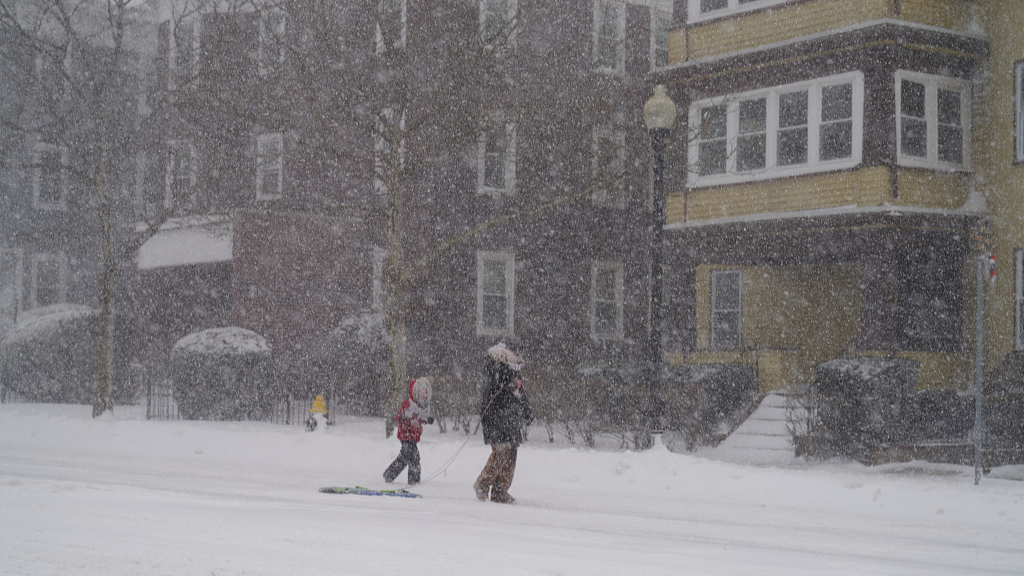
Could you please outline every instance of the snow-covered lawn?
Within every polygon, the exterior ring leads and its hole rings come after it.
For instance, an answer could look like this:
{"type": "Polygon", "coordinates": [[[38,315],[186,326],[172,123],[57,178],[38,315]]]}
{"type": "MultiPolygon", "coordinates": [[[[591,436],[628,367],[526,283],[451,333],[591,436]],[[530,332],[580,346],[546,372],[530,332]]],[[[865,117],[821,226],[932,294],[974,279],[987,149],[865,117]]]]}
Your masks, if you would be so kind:
{"type": "MultiPolygon", "coordinates": [[[[114,415],[94,420],[85,406],[7,404],[0,406],[0,573],[32,575],[262,575],[375,574],[433,576],[516,574],[579,575],[751,575],[912,574],[929,575],[1024,574],[1024,483],[1021,468],[1001,469],[975,487],[971,468],[922,465],[869,468],[849,463],[802,463],[786,468],[751,467],[661,450],[636,453],[547,444],[539,432],[520,450],[518,471],[511,491],[520,502],[512,506],[477,502],[471,486],[489,451],[475,435],[442,474],[415,489],[423,499],[320,494],[316,488],[329,485],[381,486],[380,474],[399,450],[398,441],[384,439],[380,420],[348,420],[323,432],[306,433],[303,428],[257,423],[145,421],[135,408],[118,408],[114,415]]],[[[426,478],[460,450],[466,436],[439,433],[436,426],[427,430],[420,445],[426,478]]]]}

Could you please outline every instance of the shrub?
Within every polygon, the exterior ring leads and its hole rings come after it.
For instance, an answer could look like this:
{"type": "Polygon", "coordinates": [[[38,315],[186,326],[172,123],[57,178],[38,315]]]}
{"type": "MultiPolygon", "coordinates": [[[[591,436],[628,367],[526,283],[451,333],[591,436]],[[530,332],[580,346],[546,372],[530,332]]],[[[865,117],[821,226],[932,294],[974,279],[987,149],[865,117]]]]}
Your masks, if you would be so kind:
{"type": "Polygon", "coordinates": [[[266,420],[270,418],[277,394],[276,375],[271,349],[263,337],[252,331],[235,327],[204,330],[185,337],[178,341],[172,349],[170,370],[175,399],[181,416],[186,419],[219,420],[266,420]]]}
{"type": "MultiPolygon", "coordinates": [[[[18,323],[6,332],[0,346],[0,375],[3,385],[29,402],[91,404],[94,388],[96,360],[96,334],[99,311],[86,306],[63,304],[35,309],[22,315],[18,323]]],[[[116,329],[113,399],[116,404],[132,403],[135,399],[135,391],[130,388],[128,378],[128,360],[125,325],[118,319],[116,329]]]]}

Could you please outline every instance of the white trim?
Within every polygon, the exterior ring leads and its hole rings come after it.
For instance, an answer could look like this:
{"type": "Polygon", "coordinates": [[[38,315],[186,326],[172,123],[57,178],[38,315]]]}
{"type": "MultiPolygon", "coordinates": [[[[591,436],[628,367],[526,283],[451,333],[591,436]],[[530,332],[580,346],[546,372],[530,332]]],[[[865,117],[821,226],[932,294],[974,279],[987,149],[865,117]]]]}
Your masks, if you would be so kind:
{"type": "Polygon", "coordinates": [[[710,342],[711,350],[731,350],[742,348],[742,294],[743,290],[742,269],[716,269],[711,271],[709,320],[710,342]],[[736,331],[738,341],[735,346],[722,346],[717,343],[715,316],[716,312],[736,314],[738,324],[736,331]],[[723,308],[719,306],[716,287],[719,279],[725,276],[738,276],[738,297],[737,308],[723,308]]]}
{"type": "Polygon", "coordinates": [[[899,69],[894,75],[897,158],[901,166],[948,170],[971,170],[972,165],[971,142],[971,82],[962,79],[919,73],[899,69]],[[927,132],[926,141],[926,153],[924,157],[910,155],[903,152],[903,126],[904,122],[902,85],[903,81],[924,85],[925,91],[925,115],[924,120],[927,132]],[[958,163],[939,160],[939,144],[938,89],[958,93],[960,101],[960,128],[962,140],[962,161],[958,163]]]}
{"type": "Polygon", "coordinates": [[[623,266],[621,262],[603,261],[594,260],[591,266],[590,299],[589,315],[590,335],[593,339],[604,340],[621,340],[624,335],[624,328],[623,266]],[[598,332],[598,318],[597,307],[599,303],[612,304],[615,310],[614,330],[610,332],[598,332]],[[613,293],[610,300],[597,292],[597,281],[599,272],[611,272],[613,276],[613,293]]]}
{"type": "Polygon", "coordinates": [[[591,153],[592,175],[594,182],[594,191],[591,197],[593,204],[616,208],[625,208],[625,195],[624,174],[626,163],[625,130],[599,125],[592,127],[592,148],[591,153]],[[603,141],[611,141],[615,147],[616,153],[615,164],[611,166],[601,166],[600,143],[603,141]],[[602,182],[602,178],[606,180],[611,178],[611,182],[602,182]]]}
{"type": "Polygon", "coordinates": [[[516,124],[511,122],[504,125],[505,135],[505,148],[503,152],[503,187],[491,187],[486,185],[486,170],[488,135],[489,131],[485,130],[481,131],[478,141],[477,168],[477,193],[497,195],[506,194],[510,195],[515,193],[516,175],[516,124]]]}
{"type": "Polygon", "coordinates": [[[688,186],[721,185],[781,177],[786,177],[854,167],[861,163],[863,146],[864,80],[860,71],[819,78],[809,81],[778,86],[694,102],[689,108],[689,125],[695,136],[689,143],[690,168],[688,179],[688,186]],[[821,160],[820,134],[822,126],[829,124],[822,119],[822,92],[824,88],[847,84],[852,85],[851,130],[851,156],[829,160],[821,160]],[[779,166],[778,155],[778,142],[781,129],[779,122],[780,96],[806,91],[808,102],[806,132],[807,157],[805,162],[779,166]],[[740,171],[737,166],[737,148],[740,127],[739,118],[740,103],[765,99],[766,113],[764,130],[765,148],[765,167],[760,169],[740,171]],[[700,140],[701,111],[713,107],[724,107],[726,111],[725,160],[725,172],[702,175],[698,174],[700,144],[711,140],[700,140]]]}
{"type": "Polygon", "coordinates": [[[618,75],[624,74],[625,65],[626,4],[619,0],[593,0],[592,58],[594,66],[597,71],[618,75]],[[602,6],[617,7],[615,30],[616,37],[612,40],[615,63],[610,67],[603,62],[600,48],[603,37],[602,32],[604,24],[602,6]]]}
{"type": "Polygon", "coordinates": [[[24,255],[21,248],[2,248],[0,252],[0,283],[11,277],[9,285],[0,284],[0,311],[5,314],[10,313],[12,317],[6,318],[0,315],[0,331],[9,325],[8,320],[12,324],[20,314],[22,303],[24,255]],[[12,290],[9,296],[14,300],[8,304],[9,308],[4,308],[3,298],[5,297],[3,290],[8,289],[12,290]],[[13,271],[2,266],[5,259],[13,256],[13,271]]]}
{"type": "Polygon", "coordinates": [[[66,169],[67,161],[67,149],[47,143],[36,143],[33,152],[32,202],[34,208],[41,210],[54,210],[63,211],[67,210],[67,198],[69,189],[66,169]],[[56,203],[43,201],[41,197],[44,165],[44,154],[52,154],[53,152],[59,155],[58,165],[55,174],[51,175],[57,179],[58,192],[60,197],[56,203]]]}
{"type": "Polygon", "coordinates": [[[1014,72],[1014,131],[1015,149],[1014,156],[1016,163],[1024,162],[1024,60],[1016,62],[1014,72]]]}
{"type": "Polygon", "coordinates": [[[492,50],[496,50],[514,48],[516,43],[518,24],[518,4],[517,0],[504,0],[508,3],[506,7],[507,12],[504,16],[502,35],[495,38],[497,40],[502,40],[501,45],[497,46],[487,43],[488,38],[485,38],[487,17],[492,13],[491,4],[497,0],[479,0],[479,27],[478,32],[484,46],[492,50]]]}
{"type": "Polygon", "coordinates": [[[398,49],[405,49],[407,38],[407,0],[378,0],[375,27],[375,50],[378,55],[386,53],[383,35],[381,27],[381,19],[385,14],[386,8],[386,3],[396,1],[401,3],[400,9],[401,13],[400,18],[400,25],[399,38],[391,48],[398,49]]]}
{"type": "Polygon", "coordinates": [[[1014,253],[1014,350],[1024,350],[1024,250],[1017,248],[1014,253]]]}
{"type": "Polygon", "coordinates": [[[694,23],[719,18],[737,15],[754,10],[776,5],[781,4],[791,0],[745,0],[718,0],[719,3],[725,4],[725,7],[709,10],[705,12],[701,11],[702,2],[706,2],[710,3],[710,0],[689,0],[688,6],[687,17],[689,23],[694,23]]]}
{"type": "Polygon", "coordinates": [[[670,12],[665,12],[652,8],[650,11],[650,52],[649,57],[651,70],[657,70],[665,67],[669,65],[668,42],[668,33],[672,28],[672,17],[670,12]],[[661,48],[663,48],[665,56],[665,62],[658,64],[658,55],[661,48]],[[658,22],[664,23],[664,36],[662,39],[658,33],[658,22]],[[659,38],[664,41],[663,47],[659,45],[659,38]]]}
{"type": "Polygon", "coordinates": [[[257,137],[256,150],[256,200],[272,200],[280,198],[283,194],[284,166],[284,142],[283,133],[263,133],[257,137]],[[275,167],[277,172],[276,193],[264,194],[264,180],[268,173],[272,172],[275,167]],[[277,148],[276,158],[271,158],[264,150],[265,146],[276,144],[277,148]]]}
{"type": "Polygon", "coordinates": [[[30,261],[30,283],[29,306],[32,309],[51,304],[57,304],[66,302],[68,274],[67,271],[67,261],[66,256],[62,253],[32,253],[30,261]],[[38,300],[40,286],[39,283],[39,264],[45,262],[54,262],[58,265],[57,274],[57,298],[56,302],[41,304],[38,300]]]}
{"type": "Polygon", "coordinates": [[[515,273],[515,259],[513,253],[504,252],[477,251],[476,312],[476,335],[488,335],[493,336],[514,333],[515,273]],[[505,298],[505,326],[484,326],[484,301],[486,296],[483,283],[485,271],[484,267],[487,262],[502,262],[504,275],[503,293],[493,293],[488,296],[505,298]]]}

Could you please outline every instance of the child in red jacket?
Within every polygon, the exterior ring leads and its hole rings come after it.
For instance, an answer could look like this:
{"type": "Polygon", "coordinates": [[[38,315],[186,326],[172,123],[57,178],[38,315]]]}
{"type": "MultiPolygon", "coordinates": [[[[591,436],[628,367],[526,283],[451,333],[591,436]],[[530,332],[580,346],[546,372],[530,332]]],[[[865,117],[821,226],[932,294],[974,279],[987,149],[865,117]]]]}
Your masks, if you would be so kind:
{"type": "Polygon", "coordinates": [[[383,474],[385,482],[392,483],[407,465],[408,467],[408,485],[414,485],[419,483],[421,474],[420,457],[417,444],[421,436],[423,423],[432,424],[434,419],[430,416],[429,399],[432,394],[431,383],[428,378],[424,377],[409,382],[409,397],[401,406],[396,416],[396,421],[398,425],[398,438],[401,442],[401,449],[398,456],[383,474]]]}

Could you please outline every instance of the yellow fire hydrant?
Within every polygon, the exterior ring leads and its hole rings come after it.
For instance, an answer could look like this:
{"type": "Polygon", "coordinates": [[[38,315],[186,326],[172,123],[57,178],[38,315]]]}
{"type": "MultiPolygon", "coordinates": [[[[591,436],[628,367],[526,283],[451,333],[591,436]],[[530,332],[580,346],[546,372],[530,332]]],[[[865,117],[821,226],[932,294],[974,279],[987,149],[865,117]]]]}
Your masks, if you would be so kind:
{"type": "Polygon", "coordinates": [[[309,416],[306,421],[306,427],[307,431],[312,432],[318,429],[322,431],[326,431],[328,415],[328,410],[323,395],[318,395],[314,401],[312,406],[309,410],[309,416]]]}

